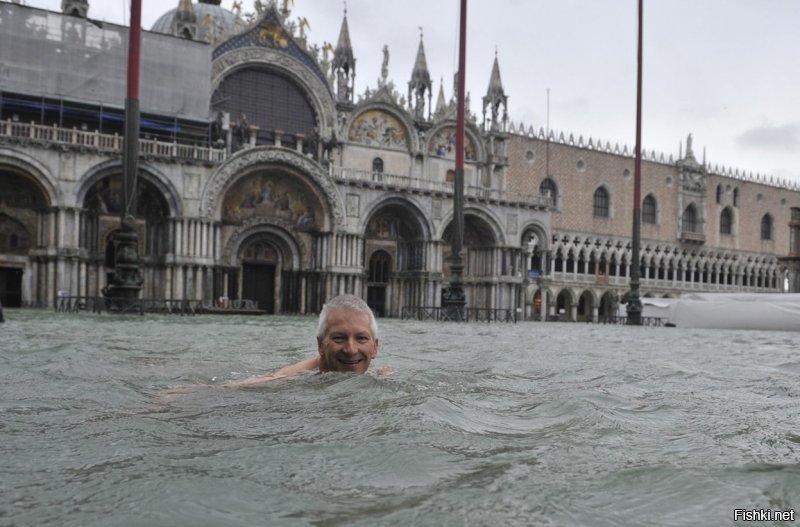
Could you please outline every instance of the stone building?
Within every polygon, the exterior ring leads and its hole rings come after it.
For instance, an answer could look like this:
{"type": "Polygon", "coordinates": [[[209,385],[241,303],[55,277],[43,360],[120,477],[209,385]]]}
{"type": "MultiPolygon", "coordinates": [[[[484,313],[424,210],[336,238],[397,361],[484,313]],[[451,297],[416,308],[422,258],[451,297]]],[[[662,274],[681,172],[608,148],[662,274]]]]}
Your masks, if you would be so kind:
{"type": "MultiPolygon", "coordinates": [[[[224,10],[218,0],[180,1],[143,34],[141,155],[134,209],[146,299],[195,299],[211,305],[223,299],[253,299],[268,313],[311,313],[333,294],[348,292],[363,296],[380,316],[400,316],[403,308],[439,305],[447,283],[453,208],[455,104],[440,88],[435,100],[422,39],[404,93],[390,80],[387,48],[377,83],[361,94],[355,94],[356,56],[345,14],[336,47],[320,47],[307,41],[304,19],[293,21],[287,2],[258,2],[254,14],[224,10]]],[[[58,13],[0,1],[0,255],[0,298],[4,305],[53,306],[59,295],[99,296],[117,257],[114,234],[119,227],[127,28],[91,20],[89,2],[71,0],[58,13]]],[[[465,145],[465,282],[468,307],[517,310],[530,319],[556,315],[575,320],[612,314],[628,284],[633,160],[629,153],[598,142],[552,136],[510,125],[498,60],[490,68],[481,119],[469,115],[465,145]]],[[[780,291],[787,265],[777,259],[789,254],[790,207],[800,207],[798,189],[732,175],[697,162],[689,142],[679,160],[648,158],[644,169],[643,292],[658,297],[700,290],[780,291]]]]}
{"type": "MultiPolygon", "coordinates": [[[[800,204],[800,188],[796,183],[780,182],[708,165],[696,159],[690,134],[678,159],[648,151],[642,158],[642,212],[640,265],[641,291],[645,297],[673,297],[692,292],[782,292],[791,267],[781,258],[789,255],[792,208],[800,204]]],[[[633,207],[634,160],[632,148],[596,140],[512,125],[508,143],[509,166],[507,181],[508,191],[533,192],[555,197],[551,236],[531,265],[543,277],[527,290],[534,299],[534,308],[546,302],[565,318],[572,320],[596,319],[618,313],[618,302],[629,288],[633,207]]]]}

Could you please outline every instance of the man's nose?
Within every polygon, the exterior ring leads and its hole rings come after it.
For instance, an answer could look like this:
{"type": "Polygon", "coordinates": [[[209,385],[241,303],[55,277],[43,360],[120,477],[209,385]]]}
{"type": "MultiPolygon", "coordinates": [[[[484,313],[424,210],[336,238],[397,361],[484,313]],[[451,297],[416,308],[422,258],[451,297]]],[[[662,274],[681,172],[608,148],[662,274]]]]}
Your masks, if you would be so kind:
{"type": "Polygon", "coordinates": [[[358,344],[355,338],[348,338],[345,343],[344,346],[344,350],[349,353],[354,353],[358,351],[358,344]]]}

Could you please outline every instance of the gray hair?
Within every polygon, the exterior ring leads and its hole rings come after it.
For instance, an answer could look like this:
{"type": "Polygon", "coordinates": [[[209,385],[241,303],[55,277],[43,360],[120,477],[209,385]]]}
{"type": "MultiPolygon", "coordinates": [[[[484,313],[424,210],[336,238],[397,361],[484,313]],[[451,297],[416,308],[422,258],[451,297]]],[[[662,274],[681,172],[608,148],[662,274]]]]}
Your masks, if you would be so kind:
{"type": "Polygon", "coordinates": [[[355,313],[365,313],[369,315],[370,319],[370,327],[373,337],[377,338],[378,334],[377,323],[374,314],[372,310],[362,298],[349,294],[343,294],[332,298],[324,304],[319,316],[317,334],[318,338],[324,338],[327,331],[329,313],[334,310],[343,310],[355,313]]]}

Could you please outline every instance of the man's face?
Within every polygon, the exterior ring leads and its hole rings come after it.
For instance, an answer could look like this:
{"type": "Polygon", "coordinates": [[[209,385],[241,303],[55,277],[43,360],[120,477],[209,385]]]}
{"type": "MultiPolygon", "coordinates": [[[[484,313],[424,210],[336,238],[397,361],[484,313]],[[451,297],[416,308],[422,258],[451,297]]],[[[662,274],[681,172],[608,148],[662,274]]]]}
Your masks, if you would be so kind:
{"type": "Polygon", "coordinates": [[[361,374],[365,373],[378,351],[378,339],[373,336],[371,329],[371,320],[368,314],[336,309],[328,313],[326,334],[321,338],[317,338],[320,357],[320,371],[327,371],[350,372],[361,374]]]}

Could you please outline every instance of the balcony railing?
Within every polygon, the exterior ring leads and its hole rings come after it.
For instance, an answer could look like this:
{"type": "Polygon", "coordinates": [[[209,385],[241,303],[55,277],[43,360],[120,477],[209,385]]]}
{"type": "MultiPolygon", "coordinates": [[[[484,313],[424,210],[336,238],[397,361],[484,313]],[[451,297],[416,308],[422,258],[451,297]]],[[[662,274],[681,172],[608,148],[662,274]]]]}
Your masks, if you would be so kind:
{"type": "MultiPolygon", "coordinates": [[[[453,191],[453,184],[448,182],[434,181],[426,179],[390,174],[382,172],[361,171],[339,166],[335,166],[330,169],[330,176],[339,181],[353,184],[374,185],[386,188],[393,188],[452,195],[453,191]]],[[[512,203],[521,203],[544,208],[553,206],[553,200],[546,195],[517,193],[482,187],[468,186],[465,190],[465,197],[470,198],[512,203]]]]}
{"type": "MultiPolygon", "coordinates": [[[[114,153],[122,153],[124,137],[117,134],[103,134],[96,131],[85,131],[75,128],[71,129],[29,123],[24,123],[7,120],[0,122],[0,138],[10,139],[22,142],[28,142],[46,145],[61,145],[69,147],[91,149],[99,152],[114,153]]],[[[226,153],[224,149],[220,149],[145,139],[140,139],[139,148],[140,155],[172,159],[194,160],[200,162],[215,163],[225,160],[226,153]]]]}
{"type": "Polygon", "coordinates": [[[690,243],[703,244],[705,241],[705,234],[701,233],[683,230],[681,233],[680,239],[684,242],[690,243]]]}

